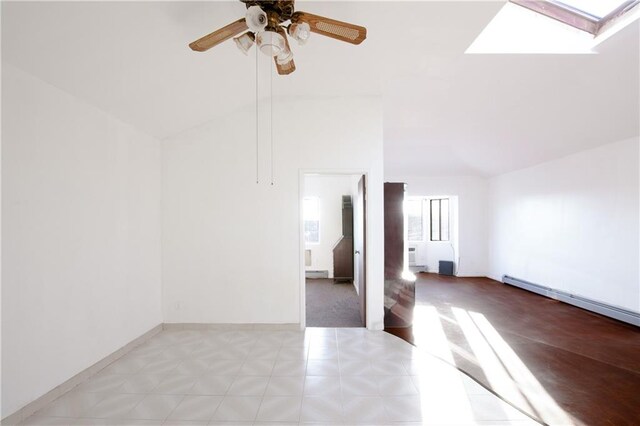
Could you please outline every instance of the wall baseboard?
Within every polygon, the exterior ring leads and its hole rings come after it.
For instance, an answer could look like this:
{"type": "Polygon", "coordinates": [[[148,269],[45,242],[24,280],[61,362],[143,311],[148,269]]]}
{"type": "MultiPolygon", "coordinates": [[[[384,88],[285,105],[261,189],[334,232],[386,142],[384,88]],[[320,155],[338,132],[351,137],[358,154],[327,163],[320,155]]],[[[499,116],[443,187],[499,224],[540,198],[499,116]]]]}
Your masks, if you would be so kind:
{"type": "Polygon", "coordinates": [[[16,425],[36,412],[40,410],[56,399],[63,395],[78,385],[84,382],[106,367],[155,335],[164,329],[161,323],[142,335],[136,338],[127,344],[69,379],[12,414],[4,418],[0,423],[3,425],[16,425]]]}
{"type": "Polygon", "coordinates": [[[640,327],[640,313],[579,296],[548,287],[543,286],[503,274],[502,281],[504,283],[510,285],[554,299],[587,310],[627,323],[640,327]]]}

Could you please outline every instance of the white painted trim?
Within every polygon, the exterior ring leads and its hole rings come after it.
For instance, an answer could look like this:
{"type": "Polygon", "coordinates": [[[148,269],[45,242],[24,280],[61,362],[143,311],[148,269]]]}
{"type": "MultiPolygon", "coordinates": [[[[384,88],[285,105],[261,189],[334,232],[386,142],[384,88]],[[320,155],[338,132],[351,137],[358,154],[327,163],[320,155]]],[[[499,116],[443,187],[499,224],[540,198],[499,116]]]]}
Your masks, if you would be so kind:
{"type": "Polygon", "coordinates": [[[77,374],[35,400],[26,405],[12,414],[1,420],[2,425],[16,425],[43,408],[53,401],[88,379],[106,367],[158,333],[163,330],[163,325],[159,324],[150,330],[119,349],[108,355],[91,366],[77,374]]]}
{"type": "Polygon", "coordinates": [[[300,330],[304,331],[306,328],[306,291],[305,258],[304,224],[303,217],[304,181],[305,177],[305,173],[303,169],[299,169],[299,212],[298,216],[299,220],[299,277],[300,299],[299,316],[300,330]]]}
{"type": "Polygon", "coordinates": [[[516,287],[550,298],[608,317],[640,327],[640,312],[630,310],[617,306],[594,300],[549,287],[534,283],[507,275],[503,275],[502,283],[516,287]]]}
{"type": "MultiPolygon", "coordinates": [[[[306,326],[306,295],[304,257],[305,242],[304,237],[303,210],[304,186],[305,176],[310,175],[337,176],[365,176],[365,197],[366,209],[365,222],[366,226],[365,239],[365,277],[370,278],[368,256],[370,248],[369,244],[371,240],[370,234],[371,230],[369,217],[371,209],[368,203],[368,193],[370,188],[369,171],[364,169],[299,169],[299,252],[300,306],[300,330],[305,330],[306,326]]],[[[365,328],[372,330],[376,330],[372,325],[370,320],[371,304],[370,292],[367,291],[365,298],[366,309],[365,328]]]]}

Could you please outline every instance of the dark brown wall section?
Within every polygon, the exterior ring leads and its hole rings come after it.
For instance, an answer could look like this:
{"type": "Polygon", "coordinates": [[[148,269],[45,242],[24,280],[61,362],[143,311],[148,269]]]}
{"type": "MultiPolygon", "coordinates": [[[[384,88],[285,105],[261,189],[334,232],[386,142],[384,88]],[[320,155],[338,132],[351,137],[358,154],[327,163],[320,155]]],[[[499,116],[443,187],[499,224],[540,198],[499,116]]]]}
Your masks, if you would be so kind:
{"type": "Polygon", "coordinates": [[[415,301],[415,289],[414,282],[402,278],[404,267],[404,209],[405,183],[384,183],[384,190],[385,267],[384,271],[385,281],[385,312],[384,321],[385,327],[408,327],[412,324],[415,301]]]}

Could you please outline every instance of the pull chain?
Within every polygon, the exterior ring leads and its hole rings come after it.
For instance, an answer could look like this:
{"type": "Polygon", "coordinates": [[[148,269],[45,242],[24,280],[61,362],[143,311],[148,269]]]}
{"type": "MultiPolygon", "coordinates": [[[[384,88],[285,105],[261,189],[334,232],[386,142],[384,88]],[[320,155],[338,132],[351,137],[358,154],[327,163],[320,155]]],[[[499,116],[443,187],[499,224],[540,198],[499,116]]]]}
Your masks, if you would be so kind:
{"type": "Polygon", "coordinates": [[[270,123],[270,146],[271,178],[271,186],[275,185],[274,184],[274,170],[273,147],[273,65],[276,58],[272,58],[271,62],[270,71],[270,123]]]}
{"type": "Polygon", "coordinates": [[[259,184],[259,117],[258,113],[259,107],[258,82],[258,50],[257,45],[255,49],[256,55],[256,64],[255,81],[256,99],[255,120],[256,144],[255,149],[256,147],[256,184],[259,184]]]}

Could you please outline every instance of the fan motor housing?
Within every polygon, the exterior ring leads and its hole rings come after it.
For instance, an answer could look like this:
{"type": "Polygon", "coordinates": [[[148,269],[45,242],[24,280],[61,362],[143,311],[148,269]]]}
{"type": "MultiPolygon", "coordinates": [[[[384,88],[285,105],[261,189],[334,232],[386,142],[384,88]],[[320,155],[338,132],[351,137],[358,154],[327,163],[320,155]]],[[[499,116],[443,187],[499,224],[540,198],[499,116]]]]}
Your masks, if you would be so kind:
{"type": "Polygon", "coordinates": [[[272,15],[276,15],[279,23],[281,23],[291,18],[294,12],[294,0],[239,0],[245,4],[247,8],[255,5],[261,7],[267,14],[272,21],[272,15]]]}

